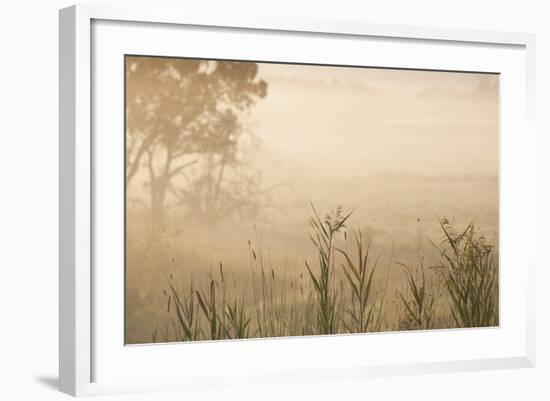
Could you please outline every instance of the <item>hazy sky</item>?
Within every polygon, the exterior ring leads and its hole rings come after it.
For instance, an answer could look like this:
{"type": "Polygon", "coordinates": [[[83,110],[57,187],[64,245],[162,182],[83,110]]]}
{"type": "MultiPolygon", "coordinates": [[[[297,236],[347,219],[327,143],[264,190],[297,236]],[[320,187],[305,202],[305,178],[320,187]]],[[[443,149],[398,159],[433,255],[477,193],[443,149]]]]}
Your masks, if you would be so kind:
{"type": "Polygon", "coordinates": [[[252,116],[263,144],[263,156],[277,163],[289,163],[298,166],[315,163],[316,167],[332,174],[368,174],[382,172],[425,174],[451,173],[498,174],[498,76],[482,74],[295,65],[275,64],[260,64],[259,75],[268,82],[268,96],[257,104],[252,116]]]}

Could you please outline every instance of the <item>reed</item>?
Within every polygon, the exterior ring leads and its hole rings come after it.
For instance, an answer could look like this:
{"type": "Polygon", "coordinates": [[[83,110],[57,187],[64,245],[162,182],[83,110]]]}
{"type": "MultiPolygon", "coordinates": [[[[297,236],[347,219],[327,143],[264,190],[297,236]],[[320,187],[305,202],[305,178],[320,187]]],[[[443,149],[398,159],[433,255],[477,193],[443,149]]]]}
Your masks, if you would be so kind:
{"type": "Polygon", "coordinates": [[[351,306],[344,309],[351,319],[351,324],[344,323],[348,332],[367,332],[376,321],[376,310],[374,302],[369,302],[373,299],[372,286],[378,260],[377,259],[369,270],[369,257],[370,245],[364,245],[362,232],[359,229],[358,233],[353,233],[357,254],[356,262],[354,263],[348,252],[338,248],[335,249],[345,258],[345,263],[342,263],[342,270],[346,278],[352,295],[351,306]]]}
{"type": "Polygon", "coordinates": [[[193,341],[198,339],[201,337],[200,322],[200,316],[197,309],[197,300],[193,289],[193,285],[191,282],[190,291],[186,296],[180,296],[179,292],[177,291],[173,282],[173,276],[171,276],[168,283],[169,287],[169,292],[167,306],[167,313],[169,313],[172,305],[175,310],[177,324],[172,324],[178,328],[175,328],[176,334],[179,341],[193,341]]]}
{"type": "Polygon", "coordinates": [[[224,325],[224,331],[228,339],[229,338],[237,339],[250,338],[250,326],[251,318],[247,314],[245,310],[245,303],[244,297],[239,301],[236,297],[232,303],[226,303],[224,312],[227,318],[227,325],[224,325]]]}
{"type": "Polygon", "coordinates": [[[216,294],[218,283],[212,277],[210,280],[210,284],[207,291],[200,289],[195,292],[199,305],[208,323],[208,331],[209,339],[214,340],[223,339],[223,327],[218,310],[216,294]]]}
{"type": "Polygon", "coordinates": [[[264,255],[261,236],[257,233],[254,242],[248,241],[251,273],[241,278],[240,286],[232,272],[227,275],[221,262],[217,274],[208,273],[206,281],[195,286],[192,279],[186,288],[176,285],[171,274],[165,294],[167,298],[165,327],[154,329],[153,341],[188,341],[371,332],[385,330],[410,330],[440,328],[489,326],[498,324],[498,259],[494,257],[494,251],[471,223],[464,231],[457,232],[448,220],[440,219],[443,239],[437,247],[440,254],[436,263],[427,264],[422,255],[417,255],[417,263],[411,266],[393,261],[393,255],[387,264],[381,267],[380,257],[373,258],[371,243],[366,241],[361,230],[347,231],[346,224],[353,212],[346,213],[339,207],[322,218],[312,204],[309,239],[313,242],[317,260],[316,265],[305,260],[305,270],[296,269],[289,277],[285,267],[271,266],[271,260],[264,255]],[[401,265],[404,274],[401,289],[396,289],[394,298],[386,299],[393,264],[401,265]],[[233,276],[233,288],[227,280],[233,276]],[[385,285],[379,277],[385,275],[385,285]]]}
{"type": "Polygon", "coordinates": [[[447,290],[451,300],[451,314],[456,324],[460,327],[480,327],[498,325],[498,265],[494,257],[493,247],[487,244],[484,237],[478,233],[472,222],[461,232],[455,231],[451,223],[445,217],[439,220],[444,236],[442,245],[438,247],[442,258],[441,263],[435,266],[441,273],[447,290]]]}
{"type": "Polygon", "coordinates": [[[318,271],[314,272],[314,270],[306,260],[305,264],[315,290],[317,302],[317,315],[319,334],[333,334],[335,331],[336,290],[333,284],[334,262],[334,241],[335,237],[345,225],[346,220],[351,216],[352,212],[344,216],[342,207],[338,206],[336,210],[326,216],[322,221],[312,203],[312,215],[309,220],[310,225],[313,231],[309,235],[318,253],[318,271]]]}
{"type": "Polygon", "coordinates": [[[405,328],[429,329],[433,327],[434,319],[436,298],[434,292],[430,291],[426,282],[426,278],[425,269],[422,257],[418,255],[418,267],[414,269],[402,263],[398,263],[403,267],[409,292],[412,296],[411,300],[399,290],[398,294],[400,299],[405,307],[407,314],[406,318],[412,321],[413,325],[405,324],[405,328]]]}

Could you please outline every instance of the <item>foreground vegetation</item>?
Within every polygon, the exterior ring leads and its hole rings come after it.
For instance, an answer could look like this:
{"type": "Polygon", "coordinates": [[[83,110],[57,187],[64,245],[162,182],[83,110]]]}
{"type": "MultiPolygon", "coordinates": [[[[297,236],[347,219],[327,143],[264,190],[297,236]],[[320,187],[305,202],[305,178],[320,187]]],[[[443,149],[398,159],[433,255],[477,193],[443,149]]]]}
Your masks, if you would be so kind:
{"type": "Polygon", "coordinates": [[[318,260],[304,260],[304,269],[289,276],[266,266],[259,235],[254,242],[248,241],[250,257],[250,276],[245,284],[238,282],[234,275],[225,271],[221,261],[216,272],[210,272],[206,283],[196,286],[191,278],[182,285],[172,274],[164,291],[166,298],[166,320],[153,333],[152,342],[211,340],[372,332],[383,331],[494,326],[498,325],[498,257],[472,222],[463,230],[457,231],[451,222],[444,218],[439,220],[443,239],[438,243],[432,242],[440,257],[438,263],[427,265],[422,255],[417,255],[417,263],[410,265],[395,261],[402,269],[402,287],[389,289],[390,271],[381,267],[381,258],[374,255],[360,228],[356,230],[346,227],[354,212],[344,213],[341,206],[322,218],[312,204],[309,235],[318,260]],[[374,285],[377,278],[383,285],[374,285]]]}

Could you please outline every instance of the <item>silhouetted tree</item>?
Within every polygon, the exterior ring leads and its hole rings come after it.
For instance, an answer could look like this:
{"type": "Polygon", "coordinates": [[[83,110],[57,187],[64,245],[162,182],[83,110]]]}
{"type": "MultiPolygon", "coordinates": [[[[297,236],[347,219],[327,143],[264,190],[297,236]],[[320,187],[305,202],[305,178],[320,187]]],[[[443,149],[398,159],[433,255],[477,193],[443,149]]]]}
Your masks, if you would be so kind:
{"type": "MultiPolygon", "coordinates": [[[[126,186],[130,184],[143,166],[148,178],[146,182],[150,195],[149,204],[153,223],[161,227],[164,223],[164,212],[167,196],[170,191],[178,197],[180,203],[192,205],[192,198],[186,198],[186,192],[175,184],[184,174],[188,167],[208,160],[219,166],[216,180],[211,183],[212,196],[209,201],[217,205],[221,195],[227,166],[237,166],[239,137],[242,131],[239,119],[257,100],[266,96],[267,84],[257,78],[258,65],[254,63],[142,57],[128,57],[126,65],[126,186]]],[[[196,186],[207,179],[202,175],[191,185],[196,186]]]]}

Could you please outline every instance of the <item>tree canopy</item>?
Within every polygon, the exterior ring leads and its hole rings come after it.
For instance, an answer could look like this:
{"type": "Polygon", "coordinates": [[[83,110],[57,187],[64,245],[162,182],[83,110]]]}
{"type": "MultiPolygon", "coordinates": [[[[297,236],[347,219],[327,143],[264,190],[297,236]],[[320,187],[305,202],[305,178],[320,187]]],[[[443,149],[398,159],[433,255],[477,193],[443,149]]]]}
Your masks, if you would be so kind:
{"type": "MultiPolygon", "coordinates": [[[[231,170],[237,171],[242,161],[239,157],[239,142],[243,132],[242,120],[250,108],[260,99],[267,95],[267,83],[258,78],[258,64],[249,62],[219,61],[155,57],[127,56],[126,64],[126,185],[133,181],[139,171],[145,172],[147,177],[146,185],[151,193],[148,205],[157,224],[163,224],[167,195],[172,194],[176,201],[198,212],[205,212],[215,219],[223,194],[230,189],[224,182],[231,170]],[[185,172],[188,167],[201,164],[201,173],[191,178],[185,172]]],[[[250,177],[238,179],[234,174],[231,184],[245,187],[250,177]]]]}

